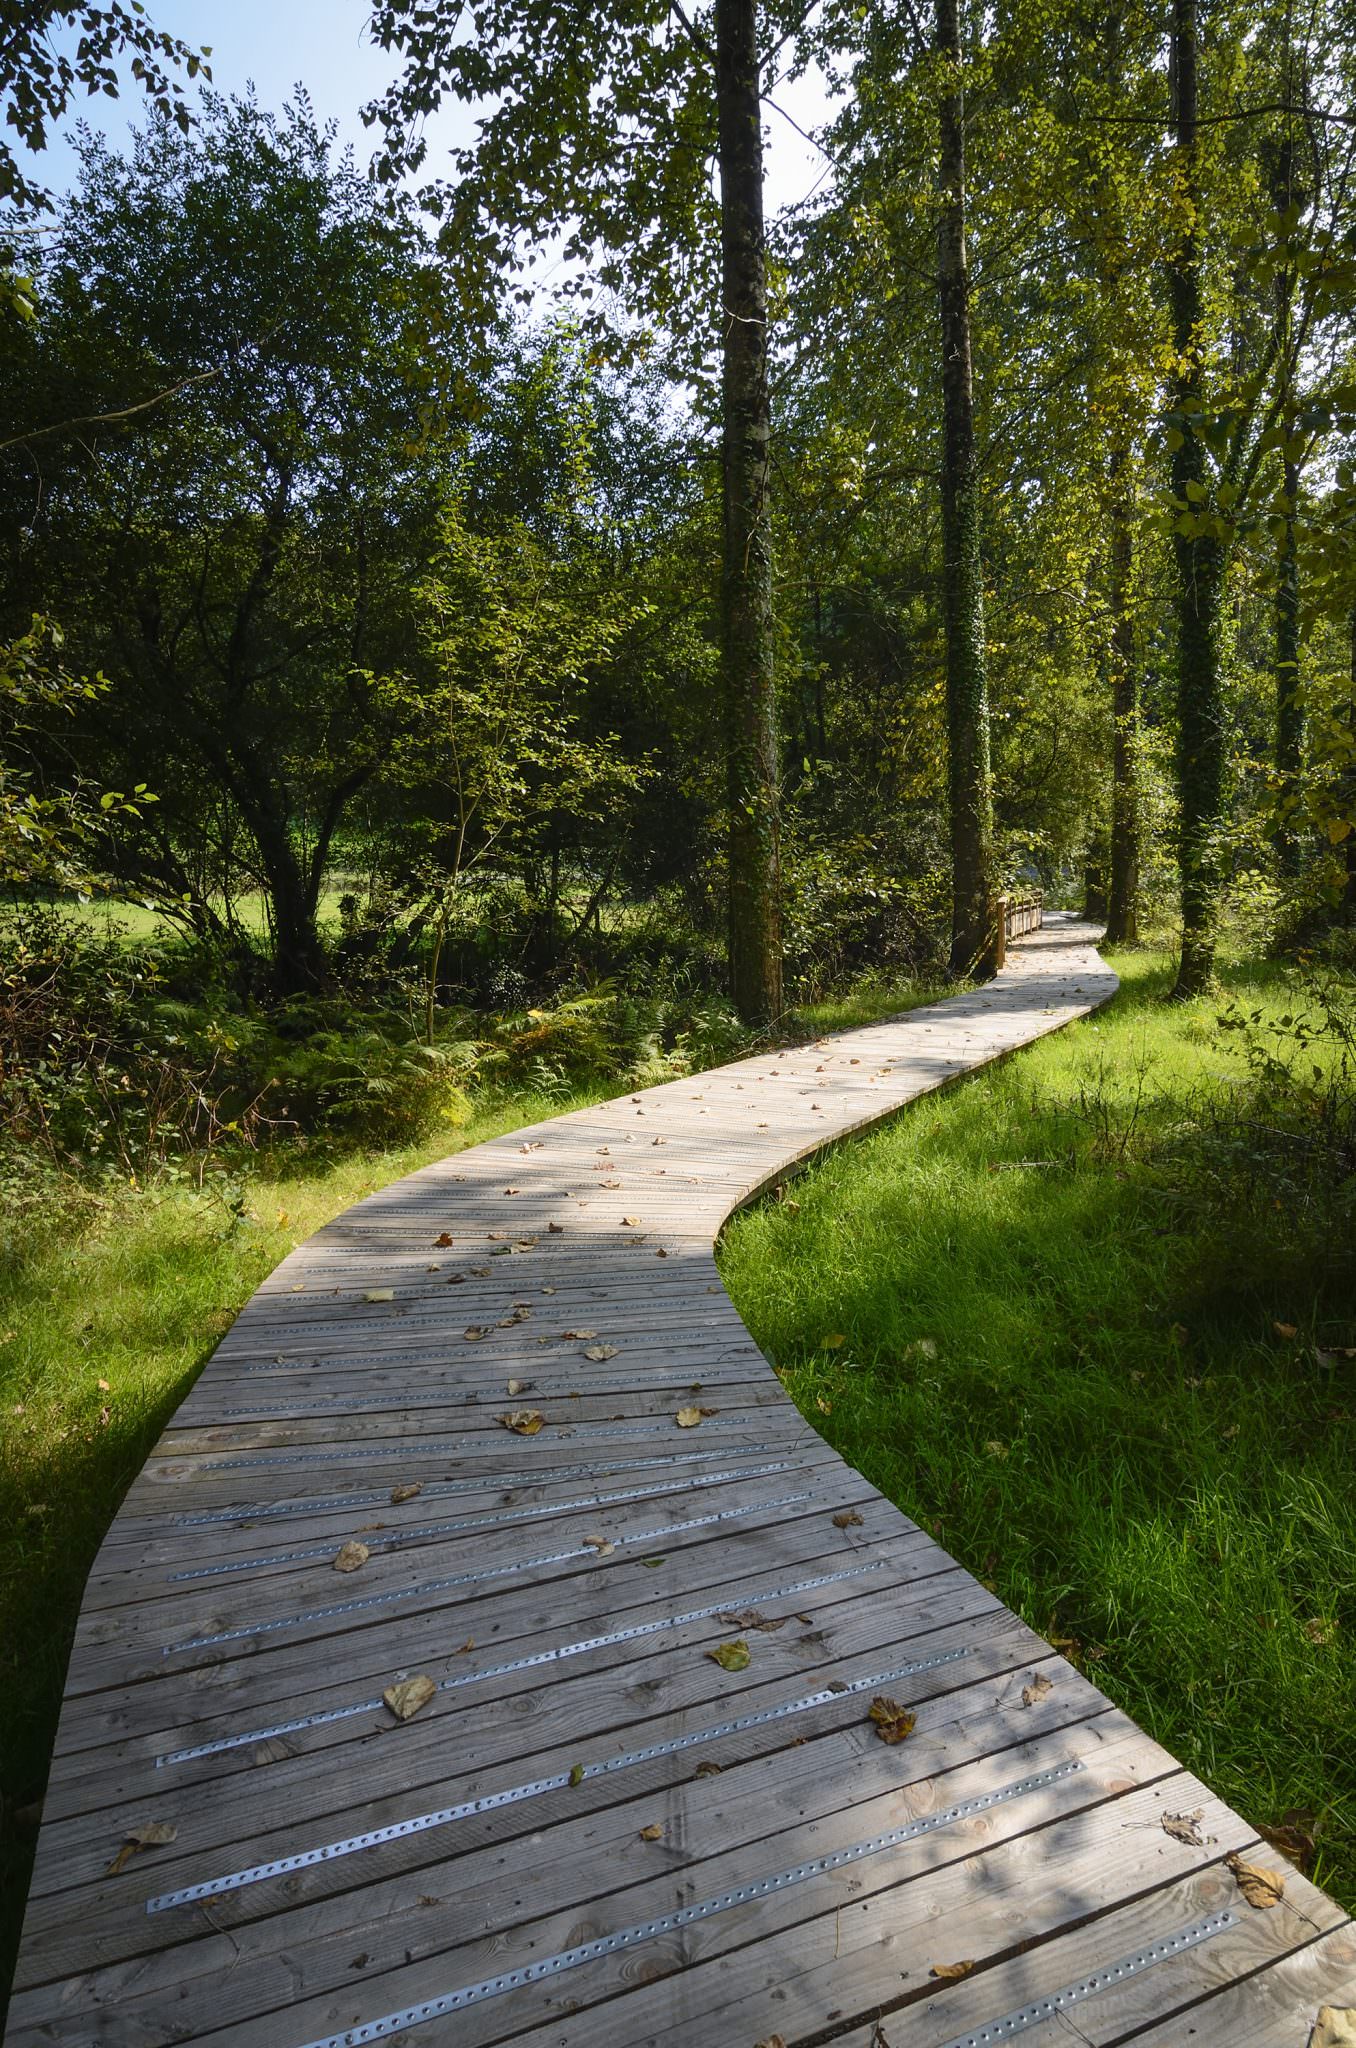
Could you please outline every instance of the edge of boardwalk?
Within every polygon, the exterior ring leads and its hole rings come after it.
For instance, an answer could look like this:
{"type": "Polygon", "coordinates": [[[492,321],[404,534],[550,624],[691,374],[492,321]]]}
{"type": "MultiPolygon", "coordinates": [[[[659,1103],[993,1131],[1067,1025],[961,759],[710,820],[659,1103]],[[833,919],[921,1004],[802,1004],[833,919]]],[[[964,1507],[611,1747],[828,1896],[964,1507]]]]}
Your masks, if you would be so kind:
{"type": "Polygon", "coordinates": [[[244,1307],[135,1480],[91,1570],[71,1660],[9,2025],[10,2048],[147,2048],[174,2039],[225,2048],[343,2048],[412,2031],[417,2042],[689,2048],[771,2035],[866,2047],[871,2016],[905,2005],[911,2048],[929,2048],[1086,1968],[1208,1908],[1209,1934],[1155,1978],[1148,2022],[1260,1972],[1309,1996],[1299,1951],[1323,1936],[1325,1985],[1356,1975],[1344,1916],[1296,1877],[1284,1913],[1246,1922],[1222,1910],[1221,1843],[1266,1858],[1254,1835],[823,1443],[790,1402],[720,1285],[712,1249],[727,1216],[806,1157],[1100,1006],[1117,988],[1083,924],[1051,920],[990,984],[893,1019],[580,1110],[447,1157],[353,1206],[288,1256],[244,1307]],[[976,1933],[989,1913],[996,1963],[922,2004],[879,1944],[840,1959],[842,1900],[911,1883],[932,1859],[919,1951],[946,1897],[976,1933]],[[887,1683],[903,1687],[919,1731],[900,1753],[862,1737],[863,1699],[887,1683]],[[1162,1800],[1209,1815],[1213,1833],[1184,1843],[1156,1828],[1162,1800]],[[1058,1885],[1011,1860],[1033,1840],[1066,1844],[1058,1885]],[[728,1674],[709,1659],[736,1624],[755,1635],[749,1666],[728,1674]],[[382,1696],[417,1675],[430,1695],[402,1727],[382,1696]],[[149,1822],[174,1834],[120,1859],[117,1846],[149,1822]],[[353,1575],[333,1570],[341,1545],[365,1550],[353,1575]],[[711,1743],[725,1776],[692,1775],[711,1743]],[[1031,1962],[1006,1962],[1014,1929],[1031,1962]]]}

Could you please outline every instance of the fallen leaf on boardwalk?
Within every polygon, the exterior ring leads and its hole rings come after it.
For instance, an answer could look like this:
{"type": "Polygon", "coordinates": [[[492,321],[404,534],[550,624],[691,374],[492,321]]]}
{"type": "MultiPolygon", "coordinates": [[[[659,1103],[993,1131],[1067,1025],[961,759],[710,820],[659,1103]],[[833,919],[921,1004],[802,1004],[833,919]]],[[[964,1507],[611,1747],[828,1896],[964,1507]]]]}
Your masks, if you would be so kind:
{"type": "Polygon", "coordinates": [[[887,1696],[878,1695],[873,1698],[868,1717],[875,1726],[878,1737],[887,1744],[894,1745],[902,1742],[913,1732],[916,1725],[916,1716],[887,1696]]]}
{"type": "Polygon", "coordinates": [[[519,1149],[521,1153],[528,1154],[538,1149],[543,1149],[543,1141],[530,1141],[522,1144],[519,1149]]]}
{"type": "Polygon", "coordinates": [[[832,1519],[834,1526],[840,1528],[863,1525],[863,1519],[859,1513],[854,1510],[847,1510],[835,1514],[832,1519]]]}
{"type": "Polygon", "coordinates": [[[638,1560],[642,1566],[653,1569],[661,1567],[667,1560],[662,1556],[650,1556],[638,1560]]]}
{"type": "Polygon", "coordinates": [[[751,1655],[747,1643],[740,1639],[733,1642],[723,1644],[705,1653],[708,1659],[715,1662],[726,1672],[738,1672],[748,1667],[751,1661],[751,1655]]]}
{"type": "Polygon", "coordinates": [[[1051,1680],[1043,1673],[1036,1673],[1022,1691],[1021,1699],[1023,1707],[1030,1707],[1041,1699],[1053,1689],[1051,1680]]]}
{"type": "Polygon", "coordinates": [[[492,1269],[487,1267],[473,1267],[469,1269],[471,1277],[482,1278],[486,1278],[490,1276],[492,1269]]]}
{"type": "Polygon", "coordinates": [[[465,1341],[470,1342],[480,1341],[490,1334],[490,1326],[473,1326],[464,1328],[463,1337],[465,1341]]]}
{"type": "Polygon", "coordinates": [[[1306,1874],[1310,1868],[1315,1854],[1318,1816],[1311,1812],[1292,1809],[1286,1812],[1278,1824],[1271,1828],[1259,1826],[1257,1831],[1269,1844],[1306,1874]]]}
{"type": "MultiPolygon", "coordinates": [[[[835,1694],[844,1694],[850,1692],[851,1688],[846,1682],[839,1680],[832,1680],[827,1683],[826,1690],[835,1694]]],[[[806,1617],[797,1617],[803,1621],[806,1617]]]]}
{"type": "Polygon", "coordinates": [[[663,1839],[664,1829],[661,1824],[653,1823],[639,1830],[640,1839],[649,1842],[654,1842],[663,1839]]]}
{"type": "Polygon", "coordinates": [[[530,1409],[521,1409],[495,1418],[501,1425],[518,1434],[532,1436],[538,1433],[543,1425],[544,1419],[540,1412],[530,1409]]]}
{"type": "Polygon", "coordinates": [[[755,2044],[755,2048],[786,2048],[785,2038],[779,2034],[774,2034],[755,2044]]]}
{"type": "Polygon", "coordinates": [[[739,1630],[752,1629],[768,1633],[775,1632],[786,1625],[787,1617],[768,1618],[763,1616],[755,1609],[721,1612],[717,1617],[721,1625],[739,1630]]]}
{"type": "Polygon", "coordinates": [[[959,1980],[969,1975],[975,1969],[975,1961],[971,1959],[947,1964],[935,1964],[931,1967],[930,1974],[933,1978],[948,1981],[959,1980]]]}
{"type": "Polygon", "coordinates": [[[384,1690],[382,1698],[386,1706],[399,1722],[407,1721],[417,1714],[436,1694],[437,1686],[430,1677],[420,1674],[398,1682],[384,1690]]]}
{"type": "Polygon", "coordinates": [[[578,1763],[571,1768],[568,1781],[571,1786],[576,1786],[583,1781],[585,1774],[585,1767],[578,1763]]]}
{"type": "Polygon", "coordinates": [[[364,1301],[371,1303],[377,1303],[393,1301],[395,1291],[391,1288],[379,1288],[366,1291],[364,1301]]]}
{"type": "Polygon", "coordinates": [[[533,1390],[535,1383],[529,1380],[512,1378],[507,1381],[506,1391],[510,1397],[517,1397],[533,1390]]]}
{"type": "Polygon", "coordinates": [[[587,1359],[594,1362],[604,1362],[619,1355],[619,1347],[605,1344],[588,1346],[583,1354],[587,1359]]]}
{"type": "Polygon", "coordinates": [[[565,1226],[558,1222],[550,1221],[547,1226],[549,1234],[564,1234],[565,1226]]]}
{"type": "Polygon", "coordinates": [[[586,1340],[596,1338],[598,1333],[592,1329],[568,1329],[561,1332],[562,1340],[586,1340]]]}
{"type": "Polygon", "coordinates": [[[1356,2008],[1336,2008],[1325,2006],[1319,2010],[1308,2048],[1356,2048],[1356,2008]]]}
{"type": "Polygon", "coordinates": [[[423,1482],[410,1482],[397,1485],[392,1491],[389,1498],[392,1505],[399,1505],[416,1498],[423,1492],[423,1482]]]}
{"type": "Polygon", "coordinates": [[[639,1226],[641,1219],[635,1216],[623,1216],[621,1220],[621,1227],[629,1227],[633,1228],[639,1226]]]}
{"type": "Polygon", "coordinates": [[[167,1845],[177,1839],[178,1830],[175,1824],[154,1821],[140,1824],[127,1831],[120,1849],[106,1870],[105,1875],[118,1875],[135,1854],[143,1848],[167,1845]]]}
{"type": "Polygon", "coordinates": [[[584,1546],[591,1548],[601,1557],[613,1554],[616,1546],[611,1540],[601,1535],[590,1535],[582,1539],[584,1546]]]}
{"type": "Polygon", "coordinates": [[[1274,1907],[1279,1904],[1285,1888],[1284,1876],[1266,1868],[1248,1863],[1238,1853],[1226,1857],[1226,1864],[1235,1877],[1241,1892],[1249,1905],[1260,1910],[1274,1907]]]}
{"type": "Polygon", "coordinates": [[[709,1412],[697,1406],[688,1406],[680,1409],[676,1412],[675,1421],[680,1428],[691,1428],[699,1425],[705,1413],[709,1412]]]}
{"type": "Polygon", "coordinates": [[[847,1342],[845,1333],[832,1333],[821,1338],[821,1348],[832,1349],[839,1349],[847,1342]]]}
{"type": "Polygon", "coordinates": [[[456,1654],[465,1654],[474,1650],[475,1646],[474,1638],[467,1638],[458,1648],[456,1654]]]}
{"type": "Polygon", "coordinates": [[[1195,1847],[1204,1846],[1204,1838],[1201,1833],[1199,1824],[1203,1816],[1203,1809],[1198,1809],[1191,1813],[1164,1813],[1159,1817],[1162,1830],[1176,1840],[1186,1845],[1195,1847]]]}
{"type": "Polygon", "coordinates": [[[506,1186],[503,1190],[503,1195],[510,1196],[518,1194],[521,1190],[516,1186],[506,1186]]]}
{"type": "Polygon", "coordinates": [[[368,1560],[370,1553],[366,1545],[353,1539],[344,1543],[333,1560],[333,1568],[340,1572],[349,1573],[360,1569],[368,1560]]]}
{"type": "Polygon", "coordinates": [[[708,1760],[698,1764],[694,1775],[699,1778],[717,1775],[721,1773],[721,1766],[717,1763],[708,1760]]]}
{"type": "Polygon", "coordinates": [[[455,1242],[451,1233],[443,1230],[434,1241],[435,1248],[448,1248],[455,1242]]]}

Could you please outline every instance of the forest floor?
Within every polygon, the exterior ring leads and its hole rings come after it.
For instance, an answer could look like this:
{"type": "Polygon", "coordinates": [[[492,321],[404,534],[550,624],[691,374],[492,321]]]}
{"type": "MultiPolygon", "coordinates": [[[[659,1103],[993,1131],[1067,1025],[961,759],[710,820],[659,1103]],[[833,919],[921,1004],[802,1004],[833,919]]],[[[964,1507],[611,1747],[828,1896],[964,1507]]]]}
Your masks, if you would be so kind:
{"type": "MultiPolygon", "coordinates": [[[[1233,1122],[1249,1068],[1218,1028],[1219,998],[1169,1010],[1163,954],[1115,955],[1124,990],[1108,1010],[833,1152],[729,1228],[721,1259],[733,1298],[811,1421],[855,1464],[1252,1821],[1317,1833],[1315,1875],[1356,1906],[1356,1728],[1348,1647],[1356,1627],[1356,1365],[1356,1281],[1331,1248],[1328,1214],[1258,1251],[1252,1201],[1273,1202],[1266,1160],[1238,1159],[1233,1122]]],[[[486,1099],[468,1124],[399,1149],[320,1156],[295,1147],[257,1158],[228,1201],[181,1184],[129,1192],[33,1234],[0,1268],[0,1985],[7,1982],[70,1639],[88,1566],[123,1492],[215,1343],[260,1281],[299,1241],[364,1194],[449,1151],[616,1092],[615,1076],[567,1098],[509,1091],[486,1099]]],[[[1266,1019],[1295,1007],[1293,977],[1247,963],[1226,971],[1229,993],[1266,1019]]],[[[812,1033],[847,1027],[928,999],[878,988],[805,1013],[812,1033]]]]}

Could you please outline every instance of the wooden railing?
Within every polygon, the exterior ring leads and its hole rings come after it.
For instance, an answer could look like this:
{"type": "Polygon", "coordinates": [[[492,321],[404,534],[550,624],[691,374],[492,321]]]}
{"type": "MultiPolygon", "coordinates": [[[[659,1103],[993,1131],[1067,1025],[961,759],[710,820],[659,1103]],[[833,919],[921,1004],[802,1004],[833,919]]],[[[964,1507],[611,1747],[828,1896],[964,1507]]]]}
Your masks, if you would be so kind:
{"type": "Polygon", "coordinates": [[[1043,891],[1037,890],[1020,895],[1002,895],[996,900],[993,933],[994,972],[1001,969],[1005,963],[1007,945],[1016,938],[1041,927],[1043,920],[1043,891]]]}
{"type": "Polygon", "coordinates": [[[1041,928],[1043,921],[1043,891],[1037,890],[1025,895],[1000,898],[1005,924],[1005,937],[1008,942],[1026,933],[1041,928]]]}

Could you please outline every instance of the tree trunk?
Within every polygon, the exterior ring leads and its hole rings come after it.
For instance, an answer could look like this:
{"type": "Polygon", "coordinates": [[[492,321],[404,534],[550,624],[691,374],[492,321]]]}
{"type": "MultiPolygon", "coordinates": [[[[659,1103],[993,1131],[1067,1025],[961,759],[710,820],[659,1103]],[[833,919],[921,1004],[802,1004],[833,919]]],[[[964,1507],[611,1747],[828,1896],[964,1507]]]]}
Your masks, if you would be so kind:
{"type": "Polygon", "coordinates": [[[952,966],[956,972],[992,971],[995,954],[993,823],[979,491],[975,450],[968,272],[965,245],[965,127],[958,0],[937,0],[936,42],[947,63],[947,82],[939,109],[940,141],[938,256],[944,426],[942,485],[950,826],[953,877],[952,966]]]}
{"type": "Polygon", "coordinates": [[[264,872],[274,924],[275,954],[273,976],[276,992],[285,997],[313,992],[325,982],[327,965],[318,929],[315,898],[308,885],[284,818],[277,815],[273,805],[256,804],[247,814],[264,872]]]}
{"type": "Polygon", "coordinates": [[[1138,772],[1139,746],[1139,691],[1132,592],[1134,557],[1133,484],[1129,449],[1123,444],[1113,449],[1110,461],[1110,584],[1112,713],[1113,719],[1112,818],[1110,839],[1106,939],[1111,943],[1133,944],[1138,938],[1140,831],[1138,772]]]}
{"type": "MultiPolygon", "coordinates": [[[[1345,808],[1352,827],[1343,842],[1345,861],[1345,880],[1342,905],[1343,919],[1347,925],[1356,927],[1356,753],[1349,758],[1344,781],[1345,808]]],[[[1346,708],[1346,723],[1356,750],[1356,605],[1353,605],[1349,620],[1350,690],[1346,708]]]]}
{"type": "MultiPolygon", "coordinates": [[[[1213,973],[1220,877],[1219,836],[1223,805],[1225,760],[1220,647],[1220,615],[1226,560],[1224,543],[1213,532],[1174,533],[1178,623],[1178,698],[1179,864],[1182,923],[1181,959],[1172,998],[1182,1001],[1206,990],[1213,973]]],[[[1187,222],[1169,273],[1176,357],[1176,406],[1185,423],[1172,466],[1174,494],[1193,521],[1208,513],[1206,447],[1192,428],[1203,384],[1201,255],[1198,237],[1199,202],[1197,164],[1197,0],[1174,0],[1173,56],[1176,97],[1175,139],[1182,206],[1187,222]]]]}
{"type": "Polygon", "coordinates": [[[721,605],[729,816],[729,947],[731,990],[739,1013],[747,1023],[775,1023],[782,1011],[778,732],[773,643],[772,558],[768,503],[770,416],[760,88],[756,0],[718,0],[715,12],[717,101],[722,225],[723,447],[724,548],[721,605]]]}
{"type": "MultiPolygon", "coordinates": [[[[1276,715],[1275,764],[1285,795],[1296,795],[1301,777],[1305,728],[1300,686],[1300,592],[1294,509],[1300,485],[1299,465],[1286,462],[1283,488],[1289,506],[1281,539],[1274,610],[1276,715]]],[[[1286,811],[1277,834],[1277,861],[1283,876],[1294,877],[1301,866],[1301,842],[1292,824],[1293,812],[1286,811]]]]}

